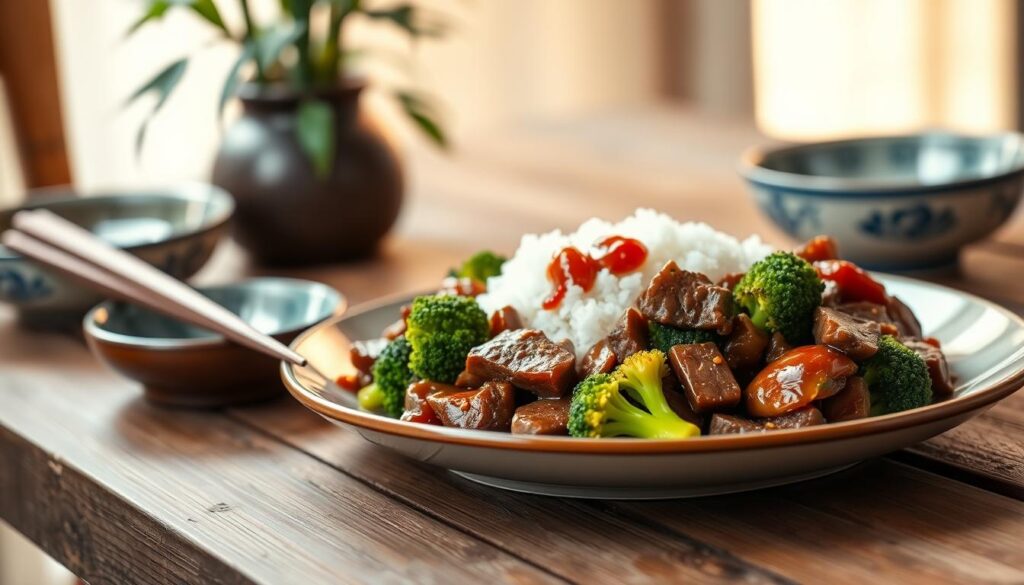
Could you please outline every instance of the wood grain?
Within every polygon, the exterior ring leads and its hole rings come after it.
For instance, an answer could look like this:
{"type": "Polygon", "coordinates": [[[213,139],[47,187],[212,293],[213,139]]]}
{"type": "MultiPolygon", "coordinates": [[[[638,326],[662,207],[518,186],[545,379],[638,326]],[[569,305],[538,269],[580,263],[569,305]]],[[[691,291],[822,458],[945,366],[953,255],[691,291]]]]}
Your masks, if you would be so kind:
{"type": "Polygon", "coordinates": [[[232,416],[285,441],[398,498],[484,540],[569,578],[584,581],[644,582],[669,580],[696,583],[709,578],[819,582],[842,574],[847,583],[882,568],[893,581],[912,583],[956,583],[968,578],[997,583],[1004,577],[1024,578],[1024,554],[1016,537],[1024,504],[893,463],[883,461],[859,467],[836,478],[808,482],[792,488],[703,500],[653,504],[592,504],[502,492],[481,487],[443,471],[420,465],[368,444],[348,429],[330,430],[328,424],[283,403],[231,411],[232,416]],[[874,549],[894,537],[882,522],[863,525],[837,518],[838,510],[856,511],[866,506],[873,508],[870,517],[886,517],[893,525],[919,524],[933,534],[944,531],[951,535],[977,527],[970,518],[1000,516],[984,528],[990,547],[971,555],[953,537],[920,545],[933,557],[928,567],[906,561],[908,553],[897,547],[889,554],[874,549]],[[606,551],[582,564],[577,557],[581,549],[606,551]],[[492,519],[501,517],[501,531],[492,530],[492,519]],[[303,432],[311,425],[325,428],[323,433],[303,432]],[[981,552],[1003,559],[1002,563],[990,562],[981,552]],[[949,512],[952,505],[960,511],[951,522],[949,512]]]}
{"type": "Polygon", "coordinates": [[[335,427],[289,401],[255,407],[231,409],[231,416],[273,436],[406,503],[479,538],[575,582],[615,582],[632,583],[665,582],[694,583],[714,582],[723,579],[759,583],[785,581],[778,576],[736,558],[731,552],[687,537],[625,520],[613,514],[599,514],[591,507],[578,501],[533,496],[491,489],[468,481],[440,469],[413,462],[367,443],[352,430],[335,427]]]}
{"type": "Polygon", "coordinates": [[[162,410],[142,402],[134,385],[119,380],[93,363],[84,347],[72,340],[13,332],[7,322],[0,333],[6,342],[0,349],[0,361],[6,364],[0,386],[4,407],[0,412],[0,468],[5,469],[0,515],[89,583],[205,583],[209,582],[316,583],[403,581],[494,581],[510,583],[543,583],[557,581],[550,574],[416,511],[307,456],[214,413],[162,410]],[[53,353],[62,355],[62,368],[39,371],[53,353]]]}
{"type": "Polygon", "coordinates": [[[880,459],[827,478],[759,492],[694,501],[629,504],[616,504],[611,507],[628,511],[647,521],[691,534],[719,546],[727,546],[742,558],[806,582],[865,583],[884,575],[887,582],[910,583],[1006,583],[1024,580],[1024,550],[1018,545],[1024,504],[953,481],[880,459]]]}

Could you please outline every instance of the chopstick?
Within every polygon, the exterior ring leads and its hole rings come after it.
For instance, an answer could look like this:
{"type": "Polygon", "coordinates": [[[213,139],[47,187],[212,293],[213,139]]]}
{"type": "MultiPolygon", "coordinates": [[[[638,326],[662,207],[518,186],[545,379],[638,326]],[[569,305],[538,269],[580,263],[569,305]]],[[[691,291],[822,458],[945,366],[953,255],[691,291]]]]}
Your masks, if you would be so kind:
{"type": "Polygon", "coordinates": [[[154,310],[214,331],[243,346],[299,366],[310,366],[305,358],[271,337],[258,331],[235,314],[202,295],[184,283],[164,273],[132,255],[111,246],[88,231],[46,210],[19,211],[10,221],[13,228],[2,235],[3,244],[15,251],[93,285],[107,293],[138,302],[154,310]]]}

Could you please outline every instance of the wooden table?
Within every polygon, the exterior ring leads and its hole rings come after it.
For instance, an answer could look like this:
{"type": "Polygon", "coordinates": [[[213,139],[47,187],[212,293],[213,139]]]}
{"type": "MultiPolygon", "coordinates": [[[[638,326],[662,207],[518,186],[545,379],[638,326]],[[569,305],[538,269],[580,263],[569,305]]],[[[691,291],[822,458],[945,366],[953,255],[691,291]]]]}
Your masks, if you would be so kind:
{"type": "MultiPolygon", "coordinates": [[[[0,314],[0,516],[89,583],[161,583],[516,582],[903,582],[1024,582],[1024,393],[1011,397],[976,419],[929,442],[824,479],[752,493],[695,500],[634,503],[553,499],[504,492],[479,486],[439,469],[406,461],[322,421],[287,398],[264,405],[211,412],[165,410],[141,401],[138,386],[100,367],[75,336],[21,332],[7,311],[0,314]]],[[[450,159],[430,152],[410,152],[411,197],[399,228],[378,259],[360,264],[287,272],[328,282],[345,292],[353,303],[434,284],[444,269],[481,245],[511,252],[523,231],[570,229],[588,216],[620,217],[641,204],[707,222],[735,234],[762,233],[770,242],[790,244],[752,209],[733,167],[737,153],[759,139],[748,124],[655,108],[534,126],[471,141],[450,159]]],[[[1024,231],[1020,218],[993,241],[966,250],[964,272],[938,279],[1021,310],[1024,231]]],[[[228,244],[201,277],[209,282],[256,271],[228,244]]]]}

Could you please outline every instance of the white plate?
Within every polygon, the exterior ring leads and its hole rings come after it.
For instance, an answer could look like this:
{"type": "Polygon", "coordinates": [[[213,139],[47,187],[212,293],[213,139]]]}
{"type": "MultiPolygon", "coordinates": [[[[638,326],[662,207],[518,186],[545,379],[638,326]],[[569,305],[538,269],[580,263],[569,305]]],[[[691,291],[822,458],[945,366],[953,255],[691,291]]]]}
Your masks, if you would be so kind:
{"type": "MultiPolygon", "coordinates": [[[[1024,385],[1024,321],[1007,310],[974,296],[941,286],[902,277],[877,275],[890,292],[906,302],[920,318],[925,334],[940,339],[957,382],[953,399],[898,414],[800,429],[751,434],[710,436],[687,440],[586,439],[513,435],[505,433],[464,430],[404,422],[357,410],[353,394],[321,379],[313,370],[282,364],[282,377],[288,389],[302,404],[329,420],[355,428],[367,440],[410,457],[443,467],[480,483],[511,490],[568,497],[638,499],[702,496],[755,489],[821,476],[935,436],[980,413],[1024,385]]],[[[302,334],[291,346],[309,359],[316,369],[333,378],[354,371],[348,357],[351,339],[371,339],[397,318],[405,298],[359,308],[344,316],[329,320],[302,334]]]]}

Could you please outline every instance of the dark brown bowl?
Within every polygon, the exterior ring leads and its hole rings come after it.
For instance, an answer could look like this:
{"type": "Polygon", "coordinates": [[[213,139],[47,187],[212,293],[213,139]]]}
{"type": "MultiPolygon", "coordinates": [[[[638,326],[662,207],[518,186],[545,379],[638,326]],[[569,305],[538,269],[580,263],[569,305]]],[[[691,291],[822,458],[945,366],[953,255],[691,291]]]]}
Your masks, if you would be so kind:
{"type": "MultiPolygon", "coordinates": [[[[93,308],[84,319],[85,335],[94,354],[116,371],[142,384],[146,399],[164,405],[199,408],[210,408],[259,401],[280,395],[284,389],[278,376],[278,363],[273,359],[231,342],[219,335],[129,303],[107,301],[93,308]]],[[[240,316],[261,331],[288,345],[302,331],[334,315],[342,314],[346,305],[344,297],[332,288],[316,282],[281,278],[257,278],[230,285],[202,288],[198,290],[240,316]]]]}

